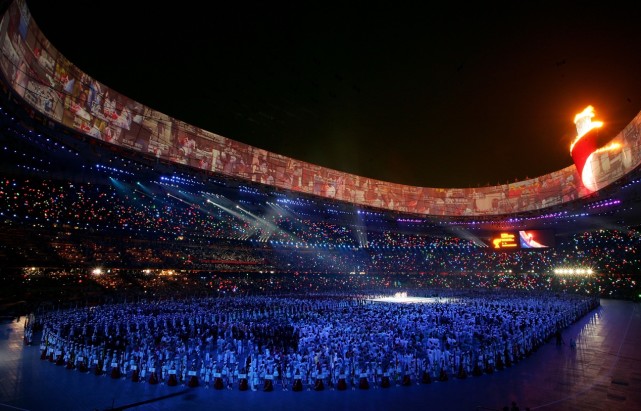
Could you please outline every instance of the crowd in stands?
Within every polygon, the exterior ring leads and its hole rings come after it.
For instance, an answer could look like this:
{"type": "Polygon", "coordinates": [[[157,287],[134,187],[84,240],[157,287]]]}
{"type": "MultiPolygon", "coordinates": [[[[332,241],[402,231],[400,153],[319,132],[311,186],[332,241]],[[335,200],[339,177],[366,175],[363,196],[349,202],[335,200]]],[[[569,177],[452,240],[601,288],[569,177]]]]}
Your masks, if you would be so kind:
{"type": "MultiPolygon", "coordinates": [[[[282,286],[305,292],[305,284],[321,288],[324,282],[332,283],[350,275],[349,283],[359,287],[373,278],[382,278],[384,282],[409,284],[416,287],[472,287],[570,291],[616,298],[638,299],[641,237],[636,230],[595,230],[564,237],[553,248],[536,251],[493,252],[470,241],[450,236],[438,236],[428,233],[395,231],[354,224],[338,224],[313,217],[313,213],[303,216],[281,206],[278,213],[267,213],[259,218],[248,219],[205,202],[198,206],[194,192],[191,204],[168,195],[144,194],[144,190],[128,188],[123,184],[87,184],[37,179],[6,178],[0,181],[0,209],[4,228],[0,235],[0,257],[15,264],[15,270],[24,267],[55,267],[68,271],[78,268],[84,270],[83,275],[97,267],[115,272],[176,272],[199,273],[188,278],[206,278],[209,287],[229,291],[234,287],[250,292],[282,286]],[[258,279],[263,273],[303,275],[311,281],[291,284],[279,277],[276,284],[264,285],[258,279]],[[552,270],[558,267],[590,267],[595,273],[590,276],[556,276],[552,270]],[[216,274],[229,276],[232,287],[213,278],[216,274]],[[244,274],[250,274],[254,285],[243,284],[244,274]]],[[[110,282],[119,282],[117,276],[103,276],[110,282]]],[[[184,286],[176,280],[174,290],[184,286]]],[[[92,276],[85,284],[97,280],[92,276]]],[[[183,293],[189,295],[188,286],[183,293]]]]}

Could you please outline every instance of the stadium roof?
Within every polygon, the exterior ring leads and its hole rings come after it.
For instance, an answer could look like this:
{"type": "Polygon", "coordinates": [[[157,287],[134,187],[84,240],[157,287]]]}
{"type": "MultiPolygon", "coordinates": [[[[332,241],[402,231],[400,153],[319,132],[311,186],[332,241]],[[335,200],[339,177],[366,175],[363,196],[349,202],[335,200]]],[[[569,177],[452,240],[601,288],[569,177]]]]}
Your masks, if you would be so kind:
{"type": "Polygon", "coordinates": [[[278,2],[243,1],[219,3],[184,1],[164,8],[151,1],[91,3],[78,0],[59,2],[27,2],[34,18],[52,44],[81,69],[103,83],[148,106],[202,128],[248,144],[316,164],[382,180],[429,187],[472,187],[525,179],[555,171],[572,164],[568,148],[576,133],[572,118],[590,103],[613,135],[622,130],[641,109],[641,53],[640,10],[601,2],[495,2],[463,7],[459,4],[417,7],[402,3],[278,2]]]}

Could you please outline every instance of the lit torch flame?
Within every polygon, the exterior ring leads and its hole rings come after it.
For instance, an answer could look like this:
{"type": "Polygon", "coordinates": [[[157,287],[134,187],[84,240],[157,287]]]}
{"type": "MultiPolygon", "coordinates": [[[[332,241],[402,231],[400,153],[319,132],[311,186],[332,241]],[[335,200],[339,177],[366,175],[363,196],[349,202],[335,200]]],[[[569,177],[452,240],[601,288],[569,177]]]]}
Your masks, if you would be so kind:
{"type": "Polygon", "coordinates": [[[592,121],[592,119],[595,115],[593,106],[589,106],[580,113],[575,115],[574,121],[578,134],[571,144],[570,149],[571,154],[575,144],[586,134],[592,129],[599,128],[603,126],[603,122],[599,121],[592,121]]]}
{"type": "Polygon", "coordinates": [[[612,143],[606,146],[599,148],[596,147],[597,140],[595,134],[589,132],[603,126],[603,122],[599,121],[591,121],[595,115],[593,106],[589,106],[580,113],[575,116],[574,121],[578,134],[571,144],[570,151],[585,188],[593,192],[598,189],[598,177],[592,163],[596,154],[621,148],[621,143],[612,143]]]}

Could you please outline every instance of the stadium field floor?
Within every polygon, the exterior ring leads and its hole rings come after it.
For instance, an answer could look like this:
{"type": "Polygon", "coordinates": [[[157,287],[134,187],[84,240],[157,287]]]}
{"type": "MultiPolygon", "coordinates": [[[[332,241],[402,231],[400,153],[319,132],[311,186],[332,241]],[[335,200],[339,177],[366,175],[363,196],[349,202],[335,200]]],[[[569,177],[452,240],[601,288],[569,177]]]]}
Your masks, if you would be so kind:
{"type": "Polygon", "coordinates": [[[340,391],[327,388],[320,392],[305,389],[299,393],[276,386],[273,392],[247,391],[195,387],[156,385],[81,373],[40,359],[39,344],[23,345],[24,318],[0,324],[0,410],[50,410],[73,411],[115,410],[155,411],[168,410],[222,410],[229,411],[252,410],[373,410],[500,411],[514,400],[520,409],[576,411],[641,409],[641,305],[634,302],[602,299],[601,306],[562,331],[566,345],[557,346],[552,338],[529,357],[511,366],[491,374],[428,384],[415,383],[410,386],[392,386],[388,388],[351,389],[340,391]],[[576,348],[569,347],[570,338],[576,341],[576,348]]]}

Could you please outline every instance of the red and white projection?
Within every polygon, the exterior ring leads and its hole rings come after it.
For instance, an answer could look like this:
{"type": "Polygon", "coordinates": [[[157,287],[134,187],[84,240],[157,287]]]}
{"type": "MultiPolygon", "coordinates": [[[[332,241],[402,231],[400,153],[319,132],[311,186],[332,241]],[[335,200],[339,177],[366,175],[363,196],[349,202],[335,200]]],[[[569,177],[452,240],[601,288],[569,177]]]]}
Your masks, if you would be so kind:
{"type": "Polygon", "coordinates": [[[599,178],[598,174],[593,166],[593,160],[596,154],[603,151],[614,150],[620,148],[619,143],[613,143],[600,148],[597,148],[598,130],[604,123],[600,121],[591,121],[595,115],[593,106],[589,106],[580,113],[576,115],[574,121],[577,131],[577,136],[572,143],[570,147],[570,153],[583,183],[584,187],[593,192],[599,189],[599,178]]]}

